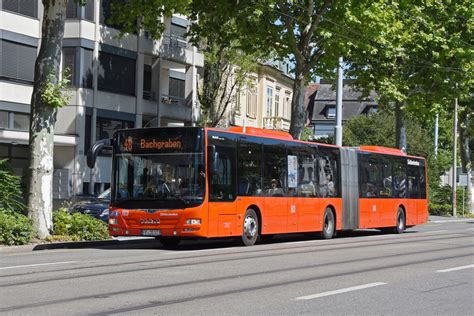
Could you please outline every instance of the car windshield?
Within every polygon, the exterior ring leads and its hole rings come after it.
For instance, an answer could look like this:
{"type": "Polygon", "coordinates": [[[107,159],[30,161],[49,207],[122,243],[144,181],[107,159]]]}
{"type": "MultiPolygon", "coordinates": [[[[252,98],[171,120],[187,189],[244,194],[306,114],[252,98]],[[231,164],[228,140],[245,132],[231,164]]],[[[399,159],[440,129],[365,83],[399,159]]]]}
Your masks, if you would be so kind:
{"type": "Polygon", "coordinates": [[[106,190],[100,194],[99,194],[97,198],[103,200],[109,200],[110,202],[110,196],[111,192],[110,188],[106,190]]]}
{"type": "Polygon", "coordinates": [[[115,192],[113,201],[118,205],[122,204],[123,207],[144,208],[179,208],[202,203],[204,195],[205,180],[204,171],[204,157],[203,153],[162,153],[156,154],[137,155],[131,154],[120,154],[116,156],[115,192]]]}

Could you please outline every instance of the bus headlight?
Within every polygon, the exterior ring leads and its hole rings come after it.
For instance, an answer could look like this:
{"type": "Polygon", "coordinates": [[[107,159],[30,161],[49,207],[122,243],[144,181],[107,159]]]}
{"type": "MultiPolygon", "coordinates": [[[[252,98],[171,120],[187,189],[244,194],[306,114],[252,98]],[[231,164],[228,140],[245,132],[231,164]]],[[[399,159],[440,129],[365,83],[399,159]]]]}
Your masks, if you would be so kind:
{"type": "Polygon", "coordinates": [[[187,225],[201,225],[201,219],[187,219],[186,222],[187,225]]]}

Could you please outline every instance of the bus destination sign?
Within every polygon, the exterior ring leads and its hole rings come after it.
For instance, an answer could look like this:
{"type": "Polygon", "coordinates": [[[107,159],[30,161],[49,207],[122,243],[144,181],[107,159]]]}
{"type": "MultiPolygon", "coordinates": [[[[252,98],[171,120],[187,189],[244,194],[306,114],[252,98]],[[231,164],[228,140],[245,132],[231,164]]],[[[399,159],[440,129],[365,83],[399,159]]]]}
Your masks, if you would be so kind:
{"type": "Polygon", "coordinates": [[[201,150],[201,146],[196,147],[197,144],[198,146],[199,132],[190,130],[185,132],[155,131],[152,133],[121,132],[116,135],[117,139],[117,151],[123,153],[172,153],[193,152],[201,150]]]}

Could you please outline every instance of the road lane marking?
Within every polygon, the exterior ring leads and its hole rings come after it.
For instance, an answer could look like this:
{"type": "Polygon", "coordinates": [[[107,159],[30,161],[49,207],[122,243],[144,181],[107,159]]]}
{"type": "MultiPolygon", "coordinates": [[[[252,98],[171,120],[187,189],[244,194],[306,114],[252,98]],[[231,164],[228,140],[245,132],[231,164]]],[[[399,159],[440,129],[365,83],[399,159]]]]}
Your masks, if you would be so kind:
{"type": "Polygon", "coordinates": [[[466,269],[470,268],[474,268],[474,264],[469,265],[463,266],[451,268],[448,269],[438,270],[435,272],[442,273],[454,271],[466,269]]]}
{"type": "Polygon", "coordinates": [[[312,295],[297,297],[296,300],[308,300],[327,296],[339,294],[369,288],[384,285],[388,283],[378,282],[374,282],[376,283],[373,283],[362,285],[347,288],[331,291],[325,292],[312,295]]]}
{"type": "Polygon", "coordinates": [[[38,264],[22,265],[14,266],[0,267],[0,270],[14,269],[19,268],[33,267],[40,266],[54,265],[65,264],[74,263],[78,261],[67,261],[65,262],[60,262],[44,263],[38,264]]]}

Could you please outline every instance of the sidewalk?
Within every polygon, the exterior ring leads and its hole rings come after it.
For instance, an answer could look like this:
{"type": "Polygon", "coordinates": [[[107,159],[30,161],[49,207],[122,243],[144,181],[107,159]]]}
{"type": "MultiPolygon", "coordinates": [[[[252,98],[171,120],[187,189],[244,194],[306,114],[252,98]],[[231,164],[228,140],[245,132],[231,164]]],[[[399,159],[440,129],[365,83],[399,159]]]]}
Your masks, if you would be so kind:
{"type": "Polygon", "coordinates": [[[455,217],[449,216],[451,217],[445,216],[431,216],[430,214],[428,222],[433,223],[447,223],[466,222],[474,222],[474,218],[469,218],[455,217]]]}
{"type": "Polygon", "coordinates": [[[116,238],[114,237],[108,240],[88,241],[83,241],[73,242],[75,241],[61,242],[41,243],[16,246],[10,246],[0,245],[0,254],[10,254],[15,253],[37,251],[42,250],[65,249],[95,248],[116,248],[125,247],[138,244],[148,244],[157,243],[156,238],[144,237],[120,237],[116,238]]]}

